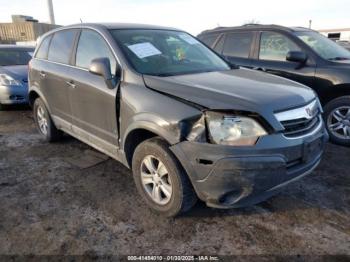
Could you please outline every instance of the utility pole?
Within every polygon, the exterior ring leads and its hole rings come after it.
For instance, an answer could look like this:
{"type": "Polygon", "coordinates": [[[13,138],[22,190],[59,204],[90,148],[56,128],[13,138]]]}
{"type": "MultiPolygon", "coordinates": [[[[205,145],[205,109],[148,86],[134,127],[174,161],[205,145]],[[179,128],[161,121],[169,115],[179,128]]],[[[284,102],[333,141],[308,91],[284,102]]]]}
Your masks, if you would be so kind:
{"type": "Polygon", "coordinates": [[[51,24],[55,24],[55,22],[54,13],[52,0],[47,0],[47,4],[49,15],[50,22],[51,24]]]}

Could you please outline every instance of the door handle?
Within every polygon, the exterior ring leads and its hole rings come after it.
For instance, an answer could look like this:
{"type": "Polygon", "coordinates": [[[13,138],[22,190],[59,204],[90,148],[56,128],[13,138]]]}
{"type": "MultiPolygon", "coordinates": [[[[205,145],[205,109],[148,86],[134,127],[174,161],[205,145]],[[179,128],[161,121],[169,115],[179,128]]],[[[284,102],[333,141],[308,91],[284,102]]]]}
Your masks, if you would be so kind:
{"type": "Polygon", "coordinates": [[[66,81],[66,82],[68,85],[69,86],[72,88],[76,88],[76,84],[75,86],[74,81],[70,80],[72,81],[66,81]]]}
{"type": "Polygon", "coordinates": [[[259,67],[255,67],[252,69],[265,72],[267,71],[265,68],[259,67]]]}
{"type": "Polygon", "coordinates": [[[44,78],[46,77],[46,73],[44,71],[40,71],[40,75],[43,79],[44,78]]]}

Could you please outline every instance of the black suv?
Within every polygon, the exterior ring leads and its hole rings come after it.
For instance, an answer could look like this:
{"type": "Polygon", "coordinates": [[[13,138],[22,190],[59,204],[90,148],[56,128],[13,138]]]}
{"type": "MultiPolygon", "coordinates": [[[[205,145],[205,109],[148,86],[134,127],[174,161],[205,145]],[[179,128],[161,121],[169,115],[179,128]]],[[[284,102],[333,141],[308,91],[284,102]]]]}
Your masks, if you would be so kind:
{"type": "Polygon", "coordinates": [[[203,32],[197,37],[230,62],[245,67],[263,71],[299,82],[313,88],[317,93],[324,108],[324,119],[332,141],[344,145],[350,145],[350,52],[317,32],[306,28],[291,28],[273,25],[261,25],[252,24],[238,27],[217,28],[203,32]]]}
{"type": "Polygon", "coordinates": [[[155,210],[167,216],[172,216],[191,208],[198,197],[213,207],[229,208],[252,204],[264,200],[289,183],[310,173],[320,162],[324,143],[328,138],[321,115],[321,107],[315,93],[308,87],[285,79],[248,69],[231,68],[225,61],[195,38],[180,30],[153,26],[124,24],[80,24],[67,27],[62,27],[43,36],[30,63],[29,76],[29,98],[34,110],[34,117],[38,130],[47,141],[57,141],[64,131],[116,159],[132,169],[136,186],[146,203],[155,210]]]}

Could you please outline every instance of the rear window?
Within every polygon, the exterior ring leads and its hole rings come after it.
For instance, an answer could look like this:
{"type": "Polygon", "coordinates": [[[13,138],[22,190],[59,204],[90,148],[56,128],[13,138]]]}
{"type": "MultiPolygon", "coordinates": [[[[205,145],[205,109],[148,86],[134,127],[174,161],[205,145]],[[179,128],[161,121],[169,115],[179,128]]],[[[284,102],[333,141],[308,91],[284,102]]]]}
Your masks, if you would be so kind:
{"type": "Polygon", "coordinates": [[[50,41],[52,37],[52,35],[50,35],[43,39],[37,52],[35,57],[38,58],[43,59],[47,59],[48,52],[50,41]]]}
{"type": "Polygon", "coordinates": [[[249,56],[250,51],[253,38],[253,33],[251,32],[244,32],[242,33],[230,33],[226,35],[226,37],[224,46],[223,51],[223,55],[227,56],[234,57],[248,58],[249,56]]]}
{"type": "Polygon", "coordinates": [[[34,50],[24,50],[6,49],[0,49],[0,66],[4,66],[23,65],[27,65],[32,57],[31,55],[33,51],[34,50]]]}
{"type": "Polygon", "coordinates": [[[48,60],[61,63],[68,64],[69,64],[70,56],[72,51],[74,40],[76,34],[76,30],[63,30],[65,31],[60,31],[55,33],[52,39],[49,50],[48,55],[48,60]]]}
{"type": "Polygon", "coordinates": [[[202,36],[201,35],[200,40],[206,44],[207,46],[212,47],[217,38],[218,38],[219,34],[210,34],[212,35],[208,35],[202,36]]]}

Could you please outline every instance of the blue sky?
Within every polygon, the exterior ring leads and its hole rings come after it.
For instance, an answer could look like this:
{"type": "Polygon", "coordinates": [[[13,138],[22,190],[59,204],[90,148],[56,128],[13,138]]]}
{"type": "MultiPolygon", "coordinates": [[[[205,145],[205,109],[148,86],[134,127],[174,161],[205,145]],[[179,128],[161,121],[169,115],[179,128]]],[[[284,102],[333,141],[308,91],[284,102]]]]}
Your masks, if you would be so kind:
{"type": "MultiPolygon", "coordinates": [[[[219,26],[230,26],[239,25],[254,20],[263,23],[272,23],[290,26],[308,26],[308,20],[313,19],[313,28],[321,29],[350,27],[350,0],[296,0],[292,1],[274,0],[248,0],[244,1],[224,0],[120,0],[53,0],[56,23],[64,25],[78,23],[80,18],[85,22],[129,22],[155,24],[176,27],[188,31],[193,34],[197,34],[203,30],[219,26]]],[[[43,22],[48,21],[46,0],[0,0],[1,11],[0,16],[0,22],[9,22],[12,14],[20,14],[31,15],[43,22]]]]}

